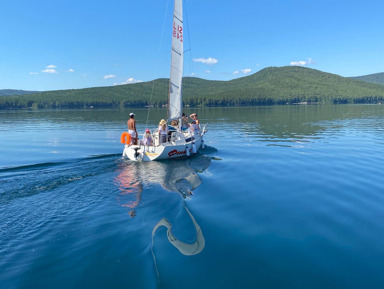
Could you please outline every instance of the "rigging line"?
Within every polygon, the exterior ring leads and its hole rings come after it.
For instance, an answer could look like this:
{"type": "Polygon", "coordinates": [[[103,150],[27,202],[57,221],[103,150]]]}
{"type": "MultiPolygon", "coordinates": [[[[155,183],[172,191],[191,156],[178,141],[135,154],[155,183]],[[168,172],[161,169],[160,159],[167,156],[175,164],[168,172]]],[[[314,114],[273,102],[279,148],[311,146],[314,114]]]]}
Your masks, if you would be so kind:
{"type": "MultiPolygon", "coordinates": [[[[164,14],[162,28],[161,36],[158,50],[161,51],[161,45],[163,41],[164,32],[165,28],[166,16],[168,9],[170,0],[168,0],[164,14]]],[[[155,80],[153,80],[152,85],[152,87],[148,109],[146,123],[145,127],[147,128],[148,126],[148,122],[151,108],[152,104],[153,92],[154,92],[155,80]]],[[[157,71],[159,68],[160,64],[158,63],[157,71]]]]}
{"type": "Polygon", "coordinates": [[[190,54],[191,55],[190,62],[190,72],[192,76],[193,74],[193,67],[192,58],[193,60],[192,53],[192,47],[190,37],[189,24],[188,13],[187,4],[187,0],[185,0],[184,3],[185,9],[186,23],[187,31],[189,46],[190,48],[187,50],[185,51],[191,51],[190,54]]]}

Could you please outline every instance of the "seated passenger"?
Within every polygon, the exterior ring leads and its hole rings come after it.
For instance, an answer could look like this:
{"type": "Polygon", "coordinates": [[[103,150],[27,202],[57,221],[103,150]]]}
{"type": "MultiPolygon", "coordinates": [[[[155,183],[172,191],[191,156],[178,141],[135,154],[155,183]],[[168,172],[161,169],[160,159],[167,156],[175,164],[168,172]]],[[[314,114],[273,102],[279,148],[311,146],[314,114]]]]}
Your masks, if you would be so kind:
{"type": "Polygon", "coordinates": [[[176,120],[172,120],[171,122],[171,126],[176,129],[178,128],[178,121],[176,120]]]}

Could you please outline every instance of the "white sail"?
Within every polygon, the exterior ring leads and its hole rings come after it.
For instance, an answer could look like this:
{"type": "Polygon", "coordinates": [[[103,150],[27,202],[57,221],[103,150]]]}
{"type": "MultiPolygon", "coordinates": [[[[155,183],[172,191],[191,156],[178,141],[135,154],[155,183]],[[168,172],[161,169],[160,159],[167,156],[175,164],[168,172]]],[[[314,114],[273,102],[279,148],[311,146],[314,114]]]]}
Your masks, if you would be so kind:
{"type": "Polygon", "coordinates": [[[184,39],[183,22],[183,17],[182,0],[175,0],[174,7],[173,27],[172,36],[171,68],[170,73],[169,95],[168,106],[168,120],[176,119],[180,119],[182,115],[182,87],[183,65],[183,43],[184,39]]]}

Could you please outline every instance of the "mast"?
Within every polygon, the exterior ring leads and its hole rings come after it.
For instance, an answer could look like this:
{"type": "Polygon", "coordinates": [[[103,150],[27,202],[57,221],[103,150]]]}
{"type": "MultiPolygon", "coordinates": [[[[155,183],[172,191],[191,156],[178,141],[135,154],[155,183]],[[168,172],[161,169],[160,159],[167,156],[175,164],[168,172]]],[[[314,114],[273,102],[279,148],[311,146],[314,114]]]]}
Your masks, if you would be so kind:
{"type": "Polygon", "coordinates": [[[169,89],[168,106],[168,120],[181,119],[182,113],[183,102],[182,101],[182,87],[183,65],[183,53],[184,55],[183,46],[183,31],[183,5],[182,0],[174,0],[174,12],[173,17],[172,38],[171,62],[170,77],[169,89]]]}

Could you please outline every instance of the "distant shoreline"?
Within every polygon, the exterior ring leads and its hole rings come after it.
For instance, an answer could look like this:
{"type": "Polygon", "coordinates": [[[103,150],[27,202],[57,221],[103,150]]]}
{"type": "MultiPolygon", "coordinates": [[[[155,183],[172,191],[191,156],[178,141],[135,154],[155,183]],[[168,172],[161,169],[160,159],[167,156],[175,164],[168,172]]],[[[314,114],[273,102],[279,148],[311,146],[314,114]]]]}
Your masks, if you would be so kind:
{"type": "MultiPolygon", "coordinates": [[[[308,102],[310,103],[296,103],[274,104],[270,104],[248,105],[232,105],[210,106],[200,106],[202,105],[194,106],[185,106],[184,109],[203,108],[226,108],[234,107],[232,108],[241,107],[251,107],[284,106],[312,106],[335,105],[381,105],[383,102],[371,103],[314,103],[308,102]]],[[[39,110],[92,110],[113,109],[118,109],[122,110],[131,109],[148,109],[148,107],[138,106],[117,107],[107,106],[99,106],[95,107],[91,106],[89,107],[45,107],[41,108],[37,107],[9,108],[0,108],[0,111],[16,111],[39,110]]],[[[156,109],[166,109],[166,107],[150,107],[156,109]]]]}
{"type": "MultiPolygon", "coordinates": [[[[263,69],[252,75],[228,81],[213,81],[190,77],[185,77],[183,81],[183,102],[186,107],[197,107],[256,106],[296,104],[302,105],[307,104],[376,104],[384,102],[384,85],[361,80],[343,77],[309,68],[293,66],[285,67],[271,67],[263,69]]],[[[4,95],[0,97],[0,109],[56,108],[127,108],[162,107],[166,106],[169,89],[169,79],[158,79],[153,81],[107,87],[51,91],[19,95],[4,95]]]]}

